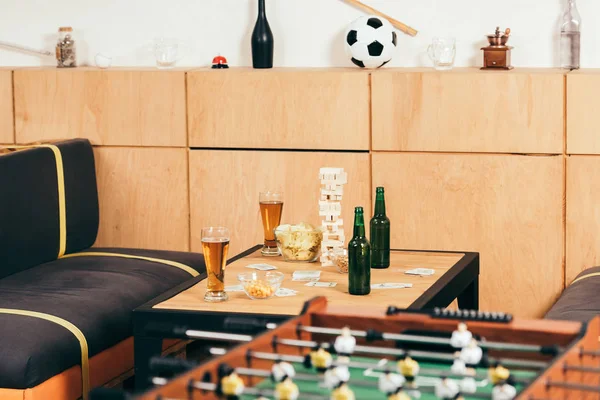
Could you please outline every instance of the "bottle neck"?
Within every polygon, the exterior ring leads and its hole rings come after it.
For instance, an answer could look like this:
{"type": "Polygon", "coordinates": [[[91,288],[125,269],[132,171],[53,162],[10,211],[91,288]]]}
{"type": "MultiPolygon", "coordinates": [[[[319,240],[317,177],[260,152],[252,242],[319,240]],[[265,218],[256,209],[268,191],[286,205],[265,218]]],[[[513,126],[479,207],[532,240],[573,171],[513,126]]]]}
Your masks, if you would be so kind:
{"type": "Polygon", "coordinates": [[[354,227],[354,231],[353,233],[354,237],[364,237],[366,236],[364,223],[364,217],[362,213],[357,213],[355,214],[354,227]]]}
{"type": "Polygon", "coordinates": [[[258,13],[259,17],[266,17],[266,13],[265,0],[259,0],[258,5],[259,3],[259,9],[258,13]]]}
{"type": "Polygon", "coordinates": [[[385,216],[386,212],[385,202],[384,195],[383,193],[377,193],[376,198],[374,214],[378,216],[385,216]]]}

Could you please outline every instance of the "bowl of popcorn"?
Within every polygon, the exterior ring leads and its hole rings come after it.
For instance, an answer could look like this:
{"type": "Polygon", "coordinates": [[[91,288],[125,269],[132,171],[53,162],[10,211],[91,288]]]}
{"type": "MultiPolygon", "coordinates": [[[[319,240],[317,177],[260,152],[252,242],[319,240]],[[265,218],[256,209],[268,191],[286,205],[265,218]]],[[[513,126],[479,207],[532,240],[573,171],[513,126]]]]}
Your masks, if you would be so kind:
{"type": "Polygon", "coordinates": [[[283,273],[275,271],[251,271],[253,272],[238,273],[238,279],[241,284],[244,291],[251,299],[267,299],[275,295],[275,294],[280,287],[284,277],[283,273]]]}
{"type": "Polygon", "coordinates": [[[323,238],[323,231],[320,227],[316,228],[309,224],[305,223],[294,225],[286,224],[278,226],[275,230],[275,235],[278,248],[285,261],[290,261],[313,262],[317,260],[320,254],[320,249],[323,238]]]}

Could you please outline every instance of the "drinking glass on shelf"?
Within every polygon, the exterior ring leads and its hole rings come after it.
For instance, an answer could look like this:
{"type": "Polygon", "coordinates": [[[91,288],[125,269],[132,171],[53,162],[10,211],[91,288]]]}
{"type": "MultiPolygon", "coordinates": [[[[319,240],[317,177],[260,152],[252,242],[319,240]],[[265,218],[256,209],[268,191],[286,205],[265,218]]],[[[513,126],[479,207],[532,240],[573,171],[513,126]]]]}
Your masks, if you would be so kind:
{"type": "Polygon", "coordinates": [[[275,238],[275,228],[280,224],[283,206],[283,193],[268,191],[266,192],[261,192],[259,196],[259,201],[264,233],[264,245],[261,251],[262,255],[267,256],[278,256],[280,255],[275,238]]]}
{"type": "Polygon", "coordinates": [[[225,291],[224,279],[226,262],[230,240],[230,233],[228,229],[223,227],[206,227],[201,230],[201,236],[203,252],[207,274],[207,290],[203,299],[208,302],[220,302],[228,300],[228,296],[225,291]]]}
{"type": "Polygon", "coordinates": [[[436,70],[451,70],[454,64],[456,52],[456,42],[454,38],[442,38],[434,37],[427,50],[430,58],[431,59],[436,70]]]}

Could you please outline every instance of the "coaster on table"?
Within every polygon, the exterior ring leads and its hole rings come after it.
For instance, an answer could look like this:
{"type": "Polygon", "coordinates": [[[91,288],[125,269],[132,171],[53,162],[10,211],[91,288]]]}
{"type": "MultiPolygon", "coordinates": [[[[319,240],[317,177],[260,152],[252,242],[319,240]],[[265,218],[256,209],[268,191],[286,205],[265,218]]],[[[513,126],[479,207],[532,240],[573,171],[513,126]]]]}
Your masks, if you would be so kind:
{"type": "Polygon", "coordinates": [[[321,271],[296,271],[293,273],[292,280],[295,281],[318,281],[320,278],[321,271]]]}
{"type": "Polygon", "coordinates": [[[407,288],[411,288],[413,285],[409,283],[379,283],[377,284],[372,284],[371,287],[373,289],[392,289],[407,288]]]}
{"type": "Polygon", "coordinates": [[[306,283],[305,286],[314,287],[334,287],[338,284],[335,282],[324,282],[313,281],[306,283]]]}
{"type": "Polygon", "coordinates": [[[248,268],[260,270],[263,271],[274,270],[278,269],[275,266],[267,264],[251,264],[246,266],[246,268],[248,268]]]}
{"type": "Polygon", "coordinates": [[[298,292],[295,290],[284,288],[280,288],[276,291],[275,296],[280,297],[295,296],[298,292]]]}
{"type": "Polygon", "coordinates": [[[406,274],[413,275],[428,276],[433,275],[435,271],[433,269],[421,268],[415,268],[417,269],[413,269],[405,271],[406,274]]]}

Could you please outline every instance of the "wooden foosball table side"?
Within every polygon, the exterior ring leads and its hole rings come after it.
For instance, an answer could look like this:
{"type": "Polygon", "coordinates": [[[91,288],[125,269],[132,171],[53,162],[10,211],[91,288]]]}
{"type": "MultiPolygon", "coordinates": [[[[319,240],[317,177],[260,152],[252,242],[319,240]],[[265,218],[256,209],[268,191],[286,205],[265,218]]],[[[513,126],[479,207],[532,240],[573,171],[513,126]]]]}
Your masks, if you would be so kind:
{"type": "Polygon", "coordinates": [[[571,345],[569,349],[557,358],[548,369],[544,372],[525,390],[516,399],[529,400],[600,400],[600,316],[597,316],[586,325],[584,336],[571,345]]]}

